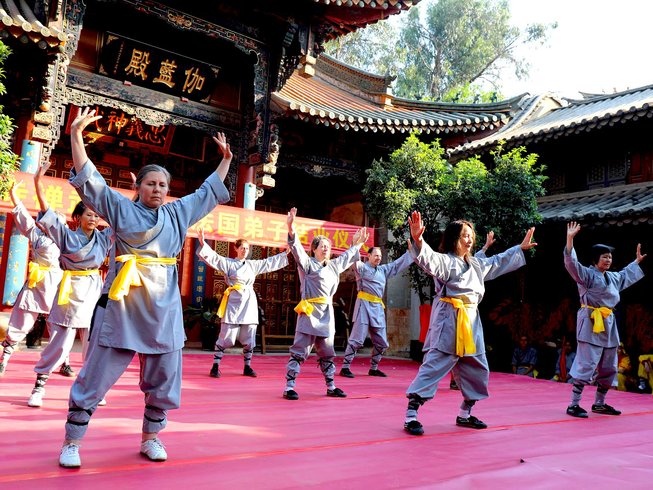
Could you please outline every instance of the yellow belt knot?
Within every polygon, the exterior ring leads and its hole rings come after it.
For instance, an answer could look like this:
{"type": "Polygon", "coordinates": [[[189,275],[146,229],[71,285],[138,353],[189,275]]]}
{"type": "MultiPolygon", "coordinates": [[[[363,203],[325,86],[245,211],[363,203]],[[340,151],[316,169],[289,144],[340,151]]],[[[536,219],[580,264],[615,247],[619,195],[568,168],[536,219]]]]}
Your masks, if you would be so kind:
{"type": "Polygon", "coordinates": [[[38,283],[42,281],[45,277],[45,272],[51,270],[51,268],[42,266],[35,262],[29,262],[28,277],[28,287],[32,288],[38,283]]]}
{"type": "Polygon", "coordinates": [[[298,315],[300,314],[311,315],[314,310],[314,307],[312,303],[323,304],[329,304],[329,298],[325,297],[315,297],[317,298],[303,299],[295,306],[294,310],[298,315]]]}
{"type": "Polygon", "coordinates": [[[593,333],[600,333],[605,331],[604,320],[606,318],[612,314],[612,309],[605,307],[594,307],[587,305],[581,304],[581,308],[586,308],[592,310],[590,316],[593,321],[593,333]]]}
{"type": "Polygon", "coordinates": [[[363,291],[359,291],[356,297],[366,301],[376,303],[380,303],[385,310],[385,306],[383,300],[379,297],[363,291]]]}
{"type": "Polygon", "coordinates": [[[218,309],[217,315],[221,318],[223,318],[226,311],[229,296],[232,290],[236,290],[240,291],[243,287],[239,284],[235,284],[234,286],[230,286],[224,291],[221,302],[218,309]]]}
{"type": "Polygon", "coordinates": [[[467,312],[467,307],[474,307],[477,305],[473,303],[465,303],[460,299],[448,297],[444,297],[439,299],[441,301],[449,303],[457,310],[456,333],[456,355],[460,357],[464,356],[466,354],[472,354],[476,353],[476,348],[473,337],[471,321],[467,312]]]}
{"type": "Polygon", "coordinates": [[[123,267],[117,275],[113,282],[108,295],[110,299],[117,301],[121,300],[128,295],[131,287],[138,287],[142,286],[142,282],[141,275],[137,266],[138,264],[147,265],[176,265],[176,258],[139,257],[133,254],[125,254],[116,257],[116,262],[124,262],[123,267]]]}
{"type": "Polygon", "coordinates": [[[62,278],[60,285],[58,297],[58,305],[68,304],[70,295],[72,291],[72,276],[88,276],[92,275],[99,274],[99,269],[94,269],[90,270],[64,270],[62,278]]]}

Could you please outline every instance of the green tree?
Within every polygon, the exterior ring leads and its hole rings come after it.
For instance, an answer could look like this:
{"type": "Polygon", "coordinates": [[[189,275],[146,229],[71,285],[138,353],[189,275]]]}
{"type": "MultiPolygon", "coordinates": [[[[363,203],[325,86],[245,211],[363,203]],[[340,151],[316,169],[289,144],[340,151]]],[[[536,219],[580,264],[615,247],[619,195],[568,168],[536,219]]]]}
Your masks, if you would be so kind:
{"type": "Polygon", "coordinates": [[[401,25],[394,18],[361,30],[327,45],[327,53],[349,64],[376,73],[389,73],[397,76],[394,91],[396,95],[406,98],[470,103],[492,101],[501,98],[500,74],[503,69],[512,68],[520,79],[528,74],[529,66],[526,60],[515,55],[516,47],[524,45],[543,44],[556,24],[531,24],[521,29],[511,23],[511,14],[507,0],[433,0],[420,3],[403,16],[401,25]]]}
{"type": "MultiPolygon", "coordinates": [[[[3,113],[3,106],[0,106],[0,196],[5,196],[13,183],[13,176],[15,171],[19,168],[18,164],[20,157],[11,150],[12,136],[15,127],[11,118],[3,113]]],[[[12,52],[5,44],[0,41],[0,96],[6,95],[6,88],[2,81],[6,75],[3,66],[6,59],[12,52]]]]}
{"type": "Polygon", "coordinates": [[[395,75],[405,62],[406,56],[403,47],[399,45],[399,32],[388,20],[382,20],[363,29],[359,29],[347,35],[337,38],[325,44],[325,53],[347,64],[371,73],[383,75],[387,74],[395,75]]]}
{"type": "MultiPolygon", "coordinates": [[[[474,222],[479,240],[490,230],[495,231],[498,249],[520,243],[527,228],[542,221],[537,209],[536,198],[544,194],[544,167],[537,164],[537,154],[525,154],[525,148],[518,148],[505,153],[500,146],[492,155],[490,169],[477,157],[462,160],[452,166],[444,159],[444,151],[438,141],[426,145],[414,134],[407,138],[402,147],[392,153],[387,160],[374,161],[367,173],[368,177],[363,191],[367,209],[372,217],[385,225],[393,237],[388,244],[391,257],[397,257],[406,250],[409,233],[406,218],[412,210],[419,210],[427,226],[425,240],[437,249],[442,229],[450,222],[457,219],[465,219],[474,222]]],[[[432,299],[432,280],[417,268],[410,268],[411,284],[424,304],[432,299]]]]}

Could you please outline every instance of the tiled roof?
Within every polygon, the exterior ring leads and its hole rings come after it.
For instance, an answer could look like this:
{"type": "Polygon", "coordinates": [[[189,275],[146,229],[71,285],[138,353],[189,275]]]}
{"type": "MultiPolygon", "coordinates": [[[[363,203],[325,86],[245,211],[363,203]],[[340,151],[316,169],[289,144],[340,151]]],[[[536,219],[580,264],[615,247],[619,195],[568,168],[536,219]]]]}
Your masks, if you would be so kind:
{"type": "Polygon", "coordinates": [[[550,95],[533,97],[527,107],[509,124],[490,136],[460,146],[450,151],[454,157],[486,150],[504,139],[508,147],[512,147],[592,130],[620,122],[635,121],[640,118],[653,116],[653,85],[650,85],[626,91],[607,95],[592,95],[580,100],[572,100],[562,101],[550,95]]]}
{"type": "Polygon", "coordinates": [[[383,10],[390,8],[401,9],[408,9],[413,5],[418,3],[421,0],[314,0],[315,2],[327,5],[332,5],[340,7],[350,7],[367,8],[383,10]]]}
{"type": "Polygon", "coordinates": [[[437,134],[472,133],[496,129],[505,124],[521,98],[495,103],[474,105],[415,101],[393,97],[389,92],[391,78],[367,73],[341,63],[323,54],[318,58],[315,76],[305,78],[297,70],[280,91],[273,94],[272,98],[275,110],[298,119],[319,125],[332,126],[338,129],[350,130],[402,132],[414,130],[437,134]]]}
{"type": "Polygon", "coordinates": [[[385,19],[391,15],[396,14],[408,9],[419,2],[421,0],[310,0],[310,1],[324,5],[324,12],[320,15],[326,21],[329,26],[326,38],[331,39],[341,35],[345,35],[358,29],[385,19]]]}
{"type": "Polygon", "coordinates": [[[19,0],[18,4],[13,0],[0,0],[0,39],[4,39],[10,35],[18,39],[24,43],[32,42],[37,44],[41,49],[56,48],[61,47],[65,44],[67,37],[65,33],[55,27],[47,27],[38,20],[29,6],[24,0],[19,0]]]}
{"type": "Polygon", "coordinates": [[[597,225],[630,223],[635,224],[653,224],[653,182],[617,186],[597,189],[574,193],[553,195],[544,197],[538,199],[538,210],[542,215],[545,222],[566,221],[572,220],[592,223],[597,225]]]}

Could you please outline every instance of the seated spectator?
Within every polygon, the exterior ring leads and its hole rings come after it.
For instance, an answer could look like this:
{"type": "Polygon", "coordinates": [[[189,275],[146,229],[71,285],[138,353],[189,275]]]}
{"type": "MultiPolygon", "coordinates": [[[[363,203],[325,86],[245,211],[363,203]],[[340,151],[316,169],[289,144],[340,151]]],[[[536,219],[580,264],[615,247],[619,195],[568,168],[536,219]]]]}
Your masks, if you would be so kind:
{"type": "Polygon", "coordinates": [[[571,383],[573,379],[569,376],[569,372],[577,354],[573,349],[572,343],[568,340],[565,340],[563,346],[558,351],[558,355],[556,363],[554,380],[560,382],[567,383],[571,383]],[[564,351],[564,358],[563,354],[564,351]]]}
{"type": "Polygon", "coordinates": [[[646,392],[652,388],[653,388],[653,354],[639,355],[638,380],[638,391],[642,392],[646,392]]]}
{"type": "Polygon", "coordinates": [[[524,375],[532,377],[535,377],[534,369],[537,362],[537,354],[536,349],[529,345],[528,337],[522,335],[519,342],[519,346],[514,349],[512,359],[512,366],[514,374],[524,375]]]}
{"type": "Polygon", "coordinates": [[[630,358],[625,349],[623,343],[620,343],[618,349],[618,363],[617,386],[618,391],[629,391],[629,387],[632,388],[634,384],[634,380],[632,378],[632,368],[630,358]]]}

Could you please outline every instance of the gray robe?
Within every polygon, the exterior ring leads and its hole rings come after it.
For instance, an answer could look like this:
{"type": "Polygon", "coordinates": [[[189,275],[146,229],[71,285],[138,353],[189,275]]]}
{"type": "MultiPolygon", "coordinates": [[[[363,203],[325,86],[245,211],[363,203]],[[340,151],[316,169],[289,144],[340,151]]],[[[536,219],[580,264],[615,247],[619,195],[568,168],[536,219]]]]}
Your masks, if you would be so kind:
{"type": "MultiPolygon", "coordinates": [[[[423,240],[420,254],[416,256],[414,246],[410,251],[415,261],[425,272],[433,277],[438,295],[434,300],[430,320],[430,324],[424,349],[435,349],[448,354],[456,354],[456,325],[457,313],[453,305],[439,300],[440,297],[455,297],[467,303],[480,304],[485,291],[484,282],[522,267],[526,262],[521,246],[515,246],[501,253],[488,258],[482,257],[469,257],[469,265],[461,258],[453,254],[445,254],[434,252],[427,243],[423,240]]],[[[477,308],[466,308],[471,322],[476,352],[473,356],[485,354],[485,346],[481,319],[477,308]]]]}
{"type": "Polygon", "coordinates": [[[301,298],[306,299],[321,297],[327,298],[328,304],[313,303],[314,310],[311,315],[300,314],[297,316],[296,331],[313,336],[334,338],[335,334],[335,324],[332,300],[340,281],[340,274],[352,265],[359,257],[360,245],[352,246],[335,259],[327,261],[325,266],[313,257],[309,257],[300,242],[296,232],[293,239],[288,239],[291,251],[296,261],[299,275],[301,298]]]}
{"type": "MultiPolygon", "coordinates": [[[[392,262],[374,267],[371,266],[368,262],[358,261],[354,264],[354,272],[356,279],[358,290],[382,298],[386,287],[387,279],[399,274],[409,267],[413,261],[412,257],[408,251],[398,259],[392,262]]],[[[386,321],[384,308],[381,303],[371,302],[357,298],[354,307],[353,318],[354,330],[358,324],[365,324],[373,328],[386,328],[386,321]]]]}
{"type": "Polygon", "coordinates": [[[37,227],[34,220],[23,204],[19,203],[12,211],[15,225],[20,233],[29,239],[31,250],[31,260],[40,266],[50,268],[49,272],[44,270],[44,279],[30,289],[27,280],[15,300],[14,307],[26,311],[46,314],[50,312],[62,274],[59,262],[60,250],[53,241],[37,227]]]}
{"type": "MultiPolygon", "coordinates": [[[[53,209],[48,209],[39,222],[46,230],[49,235],[60,250],[60,263],[63,270],[80,271],[98,269],[102,265],[113,242],[113,234],[110,228],[94,231],[90,240],[80,228],[73,231],[60,221],[53,209]]],[[[100,273],[87,276],[71,276],[72,291],[68,303],[59,305],[56,297],[47,322],[69,328],[89,328],[91,319],[95,304],[101,293],[103,282],[100,273]]]]}
{"type": "MultiPolygon", "coordinates": [[[[70,181],[82,199],[110,224],[116,235],[116,255],[134,254],[140,257],[159,258],[174,258],[181,252],[188,228],[210,212],[216,205],[229,201],[229,193],[217,174],[213,172],[195,192],[179,199],[165,204],[156,209],[151,209],[139,202],[134,202],[110,188],[91,162],[87,161],[79,174],[72,173],[70,181]]],[[[108,300],[103,323],[99,328],[98,343],[102,346],[129,350],[146,354],[161,354],[180,350],[184,343],[182,307],[178,281],[177,266],[137,264],[144,285],[130,288],[129,294],[119,301],[108,300]]],[[[116,273],[119,274],[123,264],[117,263],[116,273]]]]}
{"type": "MultiPolygon", "coordinates": [[[[612,309],[616,307],[620,300],[620,292],[644,277],[644,272],[635,260],[619,272],[607,271],[603,275],[595,266],[585,267],[578,262],[576,253],[573,247],[570,255],[564,247],[564,261],[565,267],[577,284],[581,303],[593,307],[606,307],[612,309]]],[[[606,348],[616,348],[619,344],[619,335],[614,314],[609,315],[604,321],[605,331],[600,333],[593,333],[592,310],[580,307],[577,314],[577,340],[606,348]]]]}
{"type": "Polygon", "coordinates": [[[225,313],[221,323],[236,325],[253,325],[258,324],[258,302],[253,287],[257,275],[275,271],[288,265],[288,258],[285,252],[260,260],[247,259],[241,260],[224,257],[218,254],[205,243],[197,252],[198,257],[214,269],[224,274],[227,285],[231,287],[237,284],[241,286],[241,290],[232,290],[229,295],[225,313]]]}

